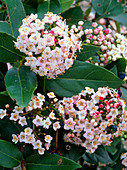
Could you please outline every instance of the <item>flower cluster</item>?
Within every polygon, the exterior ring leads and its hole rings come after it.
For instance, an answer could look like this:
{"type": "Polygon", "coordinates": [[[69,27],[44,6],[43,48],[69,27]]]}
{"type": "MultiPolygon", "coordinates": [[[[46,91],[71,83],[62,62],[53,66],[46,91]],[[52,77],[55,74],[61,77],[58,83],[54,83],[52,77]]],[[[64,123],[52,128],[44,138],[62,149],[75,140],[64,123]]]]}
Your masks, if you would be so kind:
{"type": "MultiPolygon", "coordinates": [[[[13,139],[12,140],[15,144],[18,142],[26,143],[31,144],[33,145],[33,149],[38,149],[38,153],[40,154],[44,154],[44,151],[49,149],[51,145],[52,139],[53,141],[53,136],[51,136],[50,133],[53,135],[53,133],[57,131],[57,129],[60,129],[60,117],[57,113],[55,109],[57,100],[58,100],[54,94],[53,92],[48,92],[50,93],[47,93],[48,102],[45,102],[45,96],[39,93],[38,92],[36,97],[36,95],[33,95],[33,96],[27,107],[23,109],[18,106],[15,106],[13,110],[9,113],[7,114],[8,111],[6,110],[0,109],[0,118],[2,119],[6,116],[8,116],[10,120],[14,121],[16,124],[16,122],[22,126],[23,128],[25,125],[24,131],[20,132],[21,133],[17,135],[15,134],[12,135],[13,139]],[[28,120],[29,119],[31,119],[32,126],[29,127],[28,120]],[[53,131],[52,133],[50,132],[48,131],[53,131]]],[[[10,107],[7,104],[6,108],[10,107]]]]}
{"type": "Polygon", "coordinates": [[[127,131],[127,125],[125,122],[125,117],[127,116],[124,112],[124,105],[125,107],[124,101],[119,98],[120,97],[118,93],[113,89],[108,88],[106,87],[100,88],[99,87],[97,92],[90,88],[86,87],[85,90],[83,90],[77,95],[70,98],[65,98],[64,96],[63,100],[59,101],[58,110],[62,116],[64,121],[64,131],[65,129],[64,140],[66,142],[70,142],[77,145],[81,145],[81,146],[86,148],[86,151],[89,152],[93,153],[98,147],[98,145],[110,145],[114,136],[117,137],[119,136],[121,131],[127,131]]]}
{"type": "Polygon", "coordinates": [[[126,168],[127,166],[127,153],[123,153],[121,156],[122,163],[126,168]]]}
{"type": "Polygon", "coordinates": [[[19,28],[19,32],[20,34],[17,39],[17,42],[14,42],[17,49],[19,49],[19,50],[27,55],[25,64],[26,66],[30,66],[33,71],[41,76],[46,76],[50,78],[54,78],[58,75],[64,73],[66,69],[68,69],[72,66],[73,62],[73,61],[76,57],[75,52],[81,48],[81,41],[79,40],[83,33],[81,24],[83,23],[82,21],[78,24],[80,24],[77,29],[76,26],[73,26],[74,29],[69,30],[68,25],[66,25],[66,22],[62,20],[62,17],[52,13],[48,13],[44,15],[46,16],[42,19],[43,20],[37,19],[37,14],[33,15],[32,13],[28,18],[23,19],[23,25],[19,28]]]}
{"type": "Polygon", "coordinates": [[[88,29],[84,30],[85,36],[86,34],[86,40],[85,38],[84,42],[90,44],[99,45],[100,47],[100,51],[98,51],[96,60],[93,60],[91,57],[89,61],[97,65],[99,65],[103,67],[106,64],[110,63],[112,61],[116,61],[118,59],[123,57],[124,58],[127,60],[127,40],[125,36],[118,33],[117,33],[113,36],[112,30],[110,28],[106,28],[102,26],[98,26],[97,22],[92,24],[93,28],[94,29],[88,29]]]}

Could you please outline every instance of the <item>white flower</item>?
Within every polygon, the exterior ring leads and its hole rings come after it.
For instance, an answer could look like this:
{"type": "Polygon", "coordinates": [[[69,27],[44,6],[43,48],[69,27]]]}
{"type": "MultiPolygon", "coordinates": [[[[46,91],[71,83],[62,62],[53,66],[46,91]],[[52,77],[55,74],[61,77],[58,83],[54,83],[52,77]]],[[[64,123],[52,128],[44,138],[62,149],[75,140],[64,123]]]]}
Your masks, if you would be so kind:
{"type": "Polygon", "coordinates": [[[38,140],[33,143],[31,144],[35,147],[32,149],[37,149],[41,148],[42,144],[43,143],[39,140],[38,140]]]}
{"type": "Polygon", "coordinates": [[[49,127],[52,123],[49,118],[50,117],[46,118],[47,119],[43,121],[43,128],[49,129],[49,127]]]}
{"type": "Polygon", "coordinates": [[[25,138],[26,136],[24,132],[21,132],[19,136],[18,137],[20,142],[25,142],[25,138]]]}
{"type": "Polygon", "coordinates": [[[43,118],[37,115],[36,114],[36,118],[32,120],[34,121],[33,122],[38,128],[38,126],[42,126],[43,124],[42,118],[43,120],[43,118]]]}
{"type": "Polygon", "coordinates": [[[49,118],[53,120],[55,120],[56,119],[55,114],[56,113],[52,112],[49,114],[49,118]]]}
{"type": "Polygon", "coordinates": [[[20,115],[18,123],[22,125],[21,126],[27,125],[27,122],[25,116],[21,117],[20,115]]]}
{"type": "Polygon", "coordinates": [[[113,118],[117,118],[115,117],[119,114],[118,109],[113,109],[113,107],[109,113],[109,115],[113,117],[113,118]]]}
{"type": "Polygon", "coordinates": [[[60,127],[60,122],[58,121],[54,123],[53,124],[53,128],[56,132],[57,129],[60,129],[61,125],[60,127]]]}
{"type": "Polygon", "coordinates": [[[15,106],[13,110],[13,112],[18,113],[23,113],[23,109],[21,107],[17,106],[15,106]]]}
{"type": "Polygon", "coordinates": [[[47,143],[51,143],[52,138],[53,139],[50,135],[46,135],[44,139],[47,143]]]}
{"type": "Polygon", "coordinates": [[[27,143],[31,144],[35,142],[35,138],[34,134],[30,134],[32,135],[27,135],[25,139],[25,143],[27,143]]]}
{"type": "Polygon", "coordinates": [[[11,120],[17,121],[19,118],[19,113],[15,112],[17,113],[11,113],[10,121],[11,120]]]}
{"type": "Polygon", "coordinates": [[[37,97],[41,102],[45,102],[45,96],[39,93],[37,93],[37,97]]]}
{"type": "Polygon", "coordinates": [[[47,92],[47,96],[50,98],[55,98],[56,97],[53,92],[49,92],[48,94],[47,92]]]}
{"type": "Polygon", "coordinates": [[[14,141],[15,145],[18,141],[18,137],[14,134],[12,134],[13,139],[12,140],[13,143],[14,141]]]}
{"type": "Polygon", "coordinates": [[[6,115],[6,110],[0,109],[0,119],[3,119],[6,115]]]}
{"type": "Polygon", "coordinates": [[[96,93],[98,96],[103,97],[105,98],[108,94],[106,90],[106,88],[100,88],[102,87],[98,88],[98,91],[96,93]]]}
{"type": "Polygon", "coordinates": [[[39,148],[38,151],[39,154],[42,155],[44,154],[45,148],[39,148]]]}
{"type": "Polygon", "coordinates": [[[29,127],[26,127],[28,128],[24,128],[26,129],[24,130],[26,135],[31,135],[31,134],[33,131],[34,130],[29,127]]]}

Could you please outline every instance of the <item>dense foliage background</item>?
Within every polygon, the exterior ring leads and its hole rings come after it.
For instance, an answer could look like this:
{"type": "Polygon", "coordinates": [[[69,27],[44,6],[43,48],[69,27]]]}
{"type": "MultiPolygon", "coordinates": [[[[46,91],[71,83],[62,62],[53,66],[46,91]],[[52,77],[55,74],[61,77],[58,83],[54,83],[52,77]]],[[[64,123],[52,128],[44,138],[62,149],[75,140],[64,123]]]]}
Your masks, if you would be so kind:
{"type": "MultiPolygon", "coordinates": [[[[122,33],[122,25],[127,26],[127,12],[126,1],[122,0],[119,2],[116,0],[88,0],[84,1],[80,0],[50,0],[46,1],[42,0],[0,0],[0,109],[5,109],[5,105],[9,104],[9,109],[13,110],[13,109],[16,104],[23,108],[27,106],[31,99],[33,94],[41,93],[45,95],[48,92],[54,92],[58,99],[65,97],[70,97],[77,94],[86,87],[90,87],[96,90],[100,87],[107,87],[115,88],[121,91],[125,100],[127,100],[127,93],[126,78],[124,82],[120,77],[118,73],[125,72],[127,61],[123,58],[111,62],[104,67],[102,67],[86,62],[91,57],[96,58],[100,49],[100,46],[85,43],[82,47],[81,52],[77,52],[77,60],[75,60],[73,66],[65,72],[65,74],[59,76],[54,79],[47,79],[46,76],[40,77],[42,76],[37,75],[28,67],[24,65],[25,55],[15,48],[14,44],[19,34],[18,29],[22,24],[22,20],[28,15],[37,13],[39,20],[43,18],[45,13],[50,12],[61,15],[66,21],[69,26],[77,25],[79,21],[84,21],[83,30],[92,28],[92,23],[97,22],[114,30],[114,32],[122,33]],[[12,68],[8,70],[8,62],[12,68]]],[[[87,153],[84,148],[62,142],[62,131],[59,132],[58,148],[52,150],[52,151],[41,156],[38,156],[37,152],[29,145],[15,144],[12,141],[12,134],[18,134],[24,129],[19,124],[12,121],[5,117],[6,118],[0,120],[0,170],[11,169],[21,164],[22,170],[25,165],[27,170],[46,169],[50,169],[54,170],[59,169],[76,169],[78,168],[83,170],[88,169],[95,169],[99,168],[105,170],[121,170],[125,167],[121,163],[120,157],[122,153],[126,152],[125,140],[127,137],[124,133],[119,138],[115,138],[111,146],[99,146],[95,153],[87,153]]],[[[124,34],[126,37],[126,27],[124,27],[124,34]]],[[[32,126],[30,120],[28,126],[32,126]]]]}

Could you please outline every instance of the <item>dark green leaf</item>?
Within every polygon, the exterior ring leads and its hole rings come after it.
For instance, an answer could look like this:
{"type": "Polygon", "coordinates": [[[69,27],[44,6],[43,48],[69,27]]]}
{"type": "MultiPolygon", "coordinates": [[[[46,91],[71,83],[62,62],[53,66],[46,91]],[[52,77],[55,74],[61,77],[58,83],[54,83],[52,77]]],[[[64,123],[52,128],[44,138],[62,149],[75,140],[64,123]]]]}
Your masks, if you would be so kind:
{"type": "Polygon", "coordinates": [[[69,159],[76,161],[85,153],[85,149],[82,147],[74,145],[71,145],[71,148],[68,152],[67,150],[63,148],[58,151],[60,151],[62,155],[69,159]]]}
{"type": "Polygon", "coordinates": [[[61,12],[61,8],[60,4],[58,0],[47,0],[49,1],[45,1],[39,4],[37,10],[38,17],[39,19],[43,19],[45,13],[49,12],[53,12],[53,13],[57,14],[61,12]]]}
{"type": "Polygon", "coordinates": [[[13,108],[15,104],[15,103],[8,95],[6,91],[2,92],[0,92],[0,108],[4,108],[6,104],[9,104],[11,109],[12,108],[13,108]]]}
{"type": "Polygon", "coordinates": [[[6,63],[1,63],[0,61],[0,72],[4,75],[5,75],[8,69],[8,68],[6,63]]]}
{"type": "Polygon", "coordinates": [[[1,138],[11,142],[12,140],[12,134],[19,134],[22,130],[23,132],[23,128],[17,123],[14,123],[14,121],[12,121],[5,117],[4,119],[0,120],[0,132],[1,138]]]}
{"type": "Polygon", "coordinates": [[[107,1],[103,0],[92,0],[92,3],[93,7],[98,14],[102,16],[98,17],[100,18],[104,17],[117,16],[123,13],[124,11],[124,6],[122,6],[122,3],[118,2],[116,1],[118,0],[105,0],[107,1]]]}
{"type": "Polygon", "coordinates": [[[0,32],[4,32],[9,34],[12,35],[10,24],[4,21],[0,21],[0,32]]]}
{"type": "Polygon", "coordinates": [[[122,93],[122,97],[127,103],[127,89],[123,87],[120,87],[120,89],[122,93]]]}
{"type": "Polygon", "coordinates": [[[92,29],[93,27],[92,26],[92,22],[91,22],[87,20],[88,21],[84,21],[83,28],[83,30],[88,29],[92,29]]]}
{"type": "Polygon", "coordinates": [[[112,72],[116,75],[118,75],[117,68],[117,66],[115,65],[109,70],[112,72]]]}
{"type": "Polygon", "coordinates": [[[0,166],[6,167],[8,168],[12,168],[17,166],[21,163],[23,156],[22,158],[22,153],[18,150],[16,146],[9,142],[2,140],[0,140],[0,166]]]}
{"type": "Polygon", "coordinates": [[[26,161],[26,169],[29,170],[40,170],[44,169],[49,170],[70,170],[74,169],[81,168],[81,166],[75,162],[66,158],[62,157],[58,155],[50,154],[44,154],[43,156],[35,155],[33,155],[27,158],[26,161]]]}
{"type": "Polygon", "coordinates": [[[120,143],[120,139],[119,138],[115,138],[111,144],[110,146],[104,146],[107,151],[112,155],[115,155],[118,150],[117,150],[116,146],[120,143]]]}
{"type": "Polygon", "coordinates": [[[15,38],[12,37],[12,36],[5,33],[0,33],[0,62],[16,62],[17,60],[21,60],[22,58],[22,53],[14,47],[14,45],[13,41],[16,41],[15,38]]]}
{"type": "Polygon", "coordinates": [[[33,14],[37,13],[38,0],[31,0],[33,1],[29,0],[24,0],[23,3],[25,10],[27,15],[30,15],[31,13],[35,13],[33,14]]]}
{"type": "Polygon", "coordinates": [[[27,106],[30,101],[32,97],[33,93],[37,86],[37,79],[35,73],[31,71],[29,67],[25,66],[22,66],[18,68],[13,68],[8,71],[5,77],[5,81],[6,87],[8,92],[11,97],[11,98],[15,99],[18,105],[22,107],[23,107],[27,106]]]}
{"type": "Polygon", "coordinates": [[[124,109],[127,110],[127,104],[124,109]]]}
{"type": "Polygon", "coordinates": [[[90,6],[85,12],[85,17],[88,17],[92,9],[92,6],[90,6]]]}
{"type": "Polygon", "coordinates": [[[76,8],[72,8],[68,10],[62,14],[63,18],[67,20],[67,24],[70,26],[74,25],[72,24],[77,25],[79,21],[83,20],[83,13],[80,7],[74,7],[76,8]]]}
{"type": "Polygon", "coordinates": [[[81,52],[77,52],[76,55],[77,53],[77,60],[84,61],[88,60],[89,58],[94,56],[95,55],[98,50],[99,52],[100,47],[99,46],[91,45],[84,45],[82,46],[83,50],[82,48],[81,52]]]}
{"type": "Polygon", "coordinates": [[[113,62],[112,62],[109,64],[105,66],[105,68],[110,70],[112,68],[115,66],[117,67],[117,72],[119,75],[119,72],[125,72],[126,66],[126,60],[123,58],[121,58],[117,60],[113,62]]]}
{"type": "Polygon", "coordinates": [[[66,0],[68,1],[64,0],[59,0],[59,1],[61,5],[61,13],[67,10],[72,4],[74,0],[66,0]]]}
{"type": "Polygon", "coordinates": [[[87,86],[88,87],[94,88],[96,91],[98,87],[108,86],[114,88],[116,88],[123,84],[124,82],[112,73],[109,71],[101,67],[88,63],[79,61],[75,61],[72,67],[68,70],[67,70],[65,74],[61,76],[58,76],[58,78],[51,80],[46,80],[46,87],[49,91],[53,91],[54,92],[58,95],[62,97],[63,96],[69,97],[77,94],[87,86]]]}
{"type": "Polygon", "coordinates": [[[12,35],[17,38],[17,37],[19,34],[18,29],[21,25],[22,23],[22,19],[26,17],[25,11],[22,3],[21,0],[6,0],[7,9],[9,16],[11,28],[12,35]]]}
{"type": "Polygon", "coordinates": [[[91,153],[85,153],[83,156],[83,157],[85,161],[90,163],[97,164],[100,162],[100,163],[108,165],[113,163],[113,162],[110,157],[108,153],[103,146],[99,146],[97,150],[96,149],[95,153],[89,154],[91,153]]]}

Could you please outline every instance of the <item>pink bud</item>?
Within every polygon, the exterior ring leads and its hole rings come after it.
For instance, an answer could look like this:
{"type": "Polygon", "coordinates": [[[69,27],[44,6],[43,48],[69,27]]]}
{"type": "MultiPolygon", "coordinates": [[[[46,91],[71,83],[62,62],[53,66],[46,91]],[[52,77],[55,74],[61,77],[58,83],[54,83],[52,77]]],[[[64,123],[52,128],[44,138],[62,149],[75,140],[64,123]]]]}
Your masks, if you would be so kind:
{"type": "Polygon", "coordinates": [[[108,34],[109,33],[109,29],[107,27],[104,31],[105,34],[108,34]]]}
{"type": "Polygon", "coordinates": [[[119,104],[120,103],[115,103],[114,106],[116,108],[118,108],[119,104]]]}
{"type": "Polygon", "coordinates": [[[78,30],[82,30],[84,28],[82,26],[78,26],[78,30]]]}
{"type": "Polygon", "coordinates": [[[112,104],[110,104],[110,107],[114,107],[114,105],[112,104]]]}
{"type": "Polygon", "coordinates": [[[67,137],[71,137],[71,134],[70,133],[66,134],[69,136],[67,137]]]}
{"type": "Polygon", "coordinates": [[[100,97],[100,100],[104,100],[104,97],[100,97]]]}
{"type": "Polygon", "coordinates": [[[95,21],[92,25],[94,27],[96,27],[98,25],[95,21]]]}
{"type": "Polygon", "coordinates": [[[107,100],[103,101],[108,105],[109,105],[109,101],[107,100]]]}
{"type": "Polygon", "coordinates": [[[101,109],[100,113],[103,114],[103,111],[101,109]]]}
{"type": "Polygon", "coordinates": [[[98,34],[99,33],[99,29],[95,28],[94,31],[95,34],[98,34]]]}
{"type": "Polygon", "coordinates": [[[115,96],[118,98],[121,96],[118,94],[115,96]]]}
{"type": "Polygon", "coordinates": [[[95,135],[97,136],[94,138],[99,139],[99,135],[95,135]]]}
{"type": "Polygon", "coordinates": [[[106,115],[106,118],[109,119],[112,117],[110,115],[106,115]]]}
{"type": "Polygon", "coordinates": [[[103,108],[103,104],[100,104],[100,108],[103,108]]]}
{"type": "Polygon", "coordinates": [[[49,32],[52,34],[54,34],[54,31],[52,30],[49,32]]]}
{"type": "Polygon", "coordinates": [[[72,139],[74,136],[73,132],[71,135],[72,139]]]}

